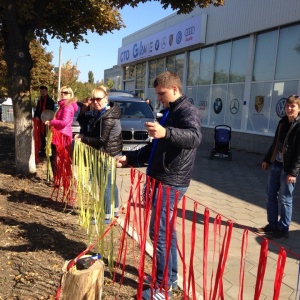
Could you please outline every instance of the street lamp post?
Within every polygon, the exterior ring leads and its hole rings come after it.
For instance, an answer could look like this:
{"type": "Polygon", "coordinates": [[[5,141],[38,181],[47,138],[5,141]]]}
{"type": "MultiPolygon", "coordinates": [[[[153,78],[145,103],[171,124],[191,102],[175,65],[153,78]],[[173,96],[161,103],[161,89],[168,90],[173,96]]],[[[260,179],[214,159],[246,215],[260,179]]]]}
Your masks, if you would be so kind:
{"type": "Polygon", "coordinates": [[[91,54],[87,54],[85,55],[84,55],[77,57],[75,65],[77,69],[78,59],[82,57],[91,56],[91,54]]]}
{"type": "Polygon", "coordinates": [[[61,43],[60,41],[59,54],[59,62],[58,77],[58,92],[59,94],[61,83],[61,58],[62,50],[61,43]]]}
{"type": "MultiPolygon", "coordinates": [[[[75,65],[77,71],[78,59],[82,57],[91,56],[91,54],[87,54],[85,55],[84,55],[77,57],[75,65]]],[[[73,79],[74,77],[74,66],[73,68],[73,79]]]]}

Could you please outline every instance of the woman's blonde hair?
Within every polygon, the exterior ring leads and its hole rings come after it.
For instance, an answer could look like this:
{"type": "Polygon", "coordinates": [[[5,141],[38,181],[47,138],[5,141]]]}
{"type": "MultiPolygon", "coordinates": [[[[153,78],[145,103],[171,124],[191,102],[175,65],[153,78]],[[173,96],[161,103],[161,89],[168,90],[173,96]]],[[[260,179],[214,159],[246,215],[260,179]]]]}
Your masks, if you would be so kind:
{"type": "Polygon", "coordinates": [[[94,98],[100,98],[99,95],[99,93],[104,93],[106,97],[108,93],[108,88],[103,85],[100,85],[100,86],[96,88],[92,91],[91,96],[92,100],[94,98]]]}
{"type": "Polygon", "coordinates": [[[59,92],[58,100],[64,99],[61,96],[61,91],[63,90],[67,90],[70,95],[70,97],[71,98],[67,99],[66,104],[67,105],[73,102],[75,102],[78,100],[76,99],[78,98],[74,97],[74,93],[71,87],[67,86],[63,86],[63,88],[62,86],[59,92]]]}

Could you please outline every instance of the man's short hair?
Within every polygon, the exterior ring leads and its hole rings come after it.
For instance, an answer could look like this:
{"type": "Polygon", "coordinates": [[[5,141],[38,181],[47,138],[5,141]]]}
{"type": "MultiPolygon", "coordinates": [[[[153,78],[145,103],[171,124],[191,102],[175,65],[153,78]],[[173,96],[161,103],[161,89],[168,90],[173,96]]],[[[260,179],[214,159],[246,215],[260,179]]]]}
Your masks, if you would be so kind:
{"type": "Polygon", "coordinates": [[[43,85],[38,88],[41,90],[47,90],[49,89],[45,86],[43,85]]]}

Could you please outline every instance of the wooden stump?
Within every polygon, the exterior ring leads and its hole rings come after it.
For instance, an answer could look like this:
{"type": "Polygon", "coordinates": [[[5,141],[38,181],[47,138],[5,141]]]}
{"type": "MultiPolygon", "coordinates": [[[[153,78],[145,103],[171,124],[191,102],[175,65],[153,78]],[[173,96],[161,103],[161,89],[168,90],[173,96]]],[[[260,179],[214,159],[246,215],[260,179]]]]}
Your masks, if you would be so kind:
{"type": "Polygon", "coordinates": [[[67,266],[69,262],[66,262],[63,268],[64,274],[63,272],[61,283],[61,290],[59,300],[95,300],[101,299],[102,295],[102,290],[104,282],[104,263],[100,260],[96,260],[94,264],[87,269],[82,270],[78,270],[74,267],[67,271],[67,266]]]}

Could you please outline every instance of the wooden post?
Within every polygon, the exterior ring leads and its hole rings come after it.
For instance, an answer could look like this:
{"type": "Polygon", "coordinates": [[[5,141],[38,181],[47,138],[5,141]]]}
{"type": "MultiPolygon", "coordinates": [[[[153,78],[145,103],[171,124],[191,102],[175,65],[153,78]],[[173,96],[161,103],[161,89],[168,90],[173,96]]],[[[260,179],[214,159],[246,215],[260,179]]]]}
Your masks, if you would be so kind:
{"type": "Polygon", "coordinates": [[[64,274],[63,272],[61,283],[61,290],[59,300],[92,300],[101,299],[102,295],[102,291],[104,282],[104,263],[100,260],[96,260],[94,264],[87,269],[81,270],[77,270],[76,267],[72,267],[68,272],[67,270],[67,266],[70,261],[66,262],[63,268],[64,274]]]}

